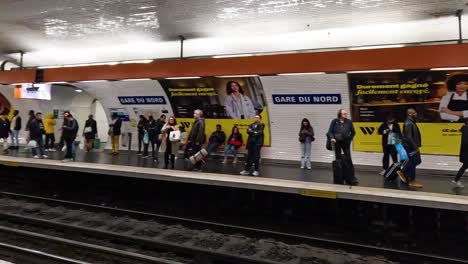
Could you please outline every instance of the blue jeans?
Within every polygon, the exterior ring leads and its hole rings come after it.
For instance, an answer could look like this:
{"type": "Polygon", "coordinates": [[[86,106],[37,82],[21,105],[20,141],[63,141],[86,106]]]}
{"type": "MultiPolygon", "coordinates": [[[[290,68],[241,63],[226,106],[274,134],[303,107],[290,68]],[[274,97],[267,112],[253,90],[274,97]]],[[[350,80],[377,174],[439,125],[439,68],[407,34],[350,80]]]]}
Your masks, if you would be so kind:
{"type": "Polygon", "coordinates": [[[407,177],[409,181],[411,181],[415,180],[416,176],[416,166],[414,162],[414,158],[413,157],[409,157],[409,159],[408,164],[404,167],[403,171],[407,177]]]}
{"type": "Polygon", "coordinates": [[[32,155],[35,156],[37,155],[37,149],[39,149],[39,152],[42,157],[44,154],[44,152],[43,137],[41,136],[37,139],[34,140],[37,142],[37,146],[36,148],[32,148],[32,155]]]}
{"type": "Polygon", "coordinates": [[[12,137],[11,142],[12,140],[12,146],[19,146],[19,130],[12,130],[12,137]]]}
{"type": "Polygon", "coordinates": [[[231,152],[235,158],[237,154],[237,150],[235,146],[230,144],[228,144],[224,149],[224,155],[226,158],[229,152],[231,152]]]}
{"type": "Polygon", "coordinates": [[[301,144],[301,166],[305,166],[310,167],[311,165],[311,142],[304,142],[302,143],[301,144]]]}

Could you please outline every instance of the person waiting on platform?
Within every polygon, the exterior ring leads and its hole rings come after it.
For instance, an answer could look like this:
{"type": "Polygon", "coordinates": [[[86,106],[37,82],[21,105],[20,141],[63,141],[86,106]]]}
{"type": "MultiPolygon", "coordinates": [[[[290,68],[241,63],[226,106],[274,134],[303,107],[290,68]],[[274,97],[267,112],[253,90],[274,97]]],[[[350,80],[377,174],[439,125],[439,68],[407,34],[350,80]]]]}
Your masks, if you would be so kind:
{"type": "MultiPolygon", "coordinates": [[[[187,151],[192,155],[196,154],[197,153],[201,150],[202,146],[205,142],[206,139],[205,134],[205,121],[203,117],[203,112],[198,109],[194,111],[194,118],[195,120],[191,130],[188,137],[187,151]]],[[[197,161],[199,162],[196,162],[193,169],[196,171],[200,171],[201,169],[201,165],[202,165],[201,161],[197,161]]]]}
{"type": "Polygon", "coordinates": [[[48,157],[44,152],[43,136],[45,132],[43,123],[42,118],[42,113],[38,112],[37,112],[34,117],[29,123],[29,135],[30,141],[28,144],[30,144],[32,140],[34,143],[32,147],[32,152],[33,158],[37,159],[41,157],[37,154],[37,149],[39,149],[39,153],[43,159],[48,157]]]}
{"type": "Polygon", "coordinates": [[[97,122],[93,119],[93,115],[89,115],[87,120],[86,121],[84,126],[83,135],[85,139],[85,144],[84,144],[86,152],[90,152],[92,150],[94,141],[96,138],[98,133],[97,128],[97,122]]]}
{"type": "MultiPolygon", "coordinates": [[[[63,129],[61,135],[59,142],[59,148],[61,151],[65,151],[66,147],[66,145],[63,136],[63,129]]],[[[64,126],[67,121],[67,117],[70,113],[70,111],[64,111],[63,114],[63,118],[62,125],[60,129],[64,126]]]]}
{"type": "Polygon", "coordinates": [[[216,127],[216,131],[214,131],[211,135],[206,149],[208,153],[208,155],[215,151],[216,151],[217,148],[224,144],[226,140],[226,136],[220,124],[217,124],[216,127]]]}
{"type": "Polygon", "coordinates": [[[464,125],[461,130],[461,138],[460,155],[459,159],[462,164],[452,183],[453,184],[457,187],[463,188],[464,186],[460,181],[461,176],[463,175],[468,167],[468,118],[464,118],[463,121],[464,121],[464,125]]]}
{"type": "Polygon", "coordinates": [[[179,130],[181,134],[181,138],[180,142],[179,147],[180,150],[185,151],[186,146],[188,141],[188,133],[186,131],[184,126],[179,126],[179,130]]]}
{"type": "MultiPolygon", "coordinates": [[[[139,121],[137,125],[138,133],[138,150],[137,155],[142,155],[142,145],[144,148],[144,141],[145,129],[148,121],[144,115],[140,115],[139,117],[139,121]]],[[[148,139],[149,141],[149,138],[148,139]]]]}
{"type": "Polygon", "coordinates": [[[237,164],[237,153],[238,149],[242,146],[243,142],[243,138],[237,126],[233,126],[231,134],[228,139],[226,147],[224,149],[224,157],[223,164],[227,163],[227,157],[229,153],[230,152],[231,152],[234,158],[233,159],[233,164],[237,164]]]}
{"type": "Polygon", "coordinates": [[[161,130],[162,138],[161,151],[164,152],[164,157],[165,163],[164,168],[168,170],[169,158],[171,163],[171,169],[174,169],[175,165],[175,156],[178,152],[180,139],[180,132],[175,117],[171,116],[168,121],[161,130]]]}
{"type": "Polygon", "coordinates": [[[14,149],[19,149],[19,131],[21,130],[22,126],[22,120],[20,116],[19,115],[19,111],[15,109],[11,123],[11,130],[12,138],[11,140],[12,144],[11,148],[14,149]]]}
{"type": "Polygon", "coordinates": [[[45,138],[45,147],[46,151],[51,151],[49,152],[55,151],[55,129],[56,121],[52,113],[48,113],[47,112],[45,120],[44,118],[45,138]]]}
{"type": "MultiPolygon", "coordinates": [[[[31,121],[32,121],[36,118],[34,110],[30,110],[28,114],[28,119],[25,126],[25,131],[28,132],[30,131],[30,128],[29,128],[31,121]]],[[[29,132],[26,138],[26,143],[28,144],[30,140],[30,134],[29,132]]],[[[26,150],[28,147],[29,146],[26,146],[26,150]]],[[[42,119],[41,117],[41,121],[42,123],[42,119]]]]}
{"type": "Polygon", "coordinates": [[[155,146],[157,141],[155,129],[156,129],[156,121],[152,115],[150,115],[147,121],[145,126],[145,130],[148,136],[148,138],[144,143],[144,147],[143,158],[148,158],[149,156],[149,146],[151,143],[152,155],[152,159],[155,160],[156,158],[155,146]]]}
{"type": "Polygon", "coordinates": [[[112,148],[112,154],[114,155],[118,155],[119,151],[119,143],[120,139],[122,122],[118,114],[113,112],[112,116],[112,120],[110,125],[109,126],[110,128],[108,133],[111,138],[112,148]]]}
{"type": "Polygon", "coordinates": [[[395,139],[401,137],[401,131],[400,127],[395,118],[393,114],[389,114],[386,118],[385,122],[381,124],[378,130],[378,134],[383,136],[382,137],[383,161],[382,159],[383,167],[383,171],[379,174],[383,176],[385,172],[389,167],[389,162],[390,156],[395,164],[398,160],[397,152],[395,146],[395,139]]]}
{"type": "Polygon", "coordinates": [[[244,91],[239,83],[234,81],[229,81],[226,86],[226,91],[227,95],[225,98],[224,105],[226,110],[227,116],[233,119],[247,119],[254,118],[256,114],[256,110],[252,101],[248,96],[244,95],[244,91]]]}
{"type": "Polygon", "coordinates": [[[162,114],[158,120],[156,120],[155,127],[155,136],[156,150],[155,152],[156,156],[153,155],[154,160],[155,162],[159,162],[159,156],[158,158],[159,149],[161,145],[162,141],[162,137],[161,132],[162,128],[166,122],[166,115],[162,114]]]}
{"type": "Polygon", "coordinates": [[[403,132],[403,143],[405,146],[405,141],[407,141],[410,148],[407,150],[408,154],[408,160],[407,165],[400,171],[403,173],[399,173],[400,178],[403,183],[408,183],[412,187],[420,188],[424,186],[416,180],[416,168],[421,162],[421,158],[420,154],[419,149],[422,146],[421,135],[420,131],[416,123],[417,115],[417,111],[410,107],[407,111],[407,118],[404,123],[403,132]]]}
{"type": "Polygon", "coordinates": [[[10,123],[8,119],[5,114],[1,114],[0,117],[0,137],[3,141],[3,151],[4,153],[8,153],[9,152],[8,143],[8,139],[10,132],[10,123]]]}
{"type": "Polygon", "coordinates": [[[244,170],[239,173],[242,175],[250,175],[251,173],[252,165],[254,165],[254,170],[252,173],[253,176],[259,176],[259,166],[261,155],[261,149],[264,143],[264,130],[265,124],[261,123],[262,119],[261,115],[256,115],[254,123],[251,124],[247,130],[248,135],[247,146],[247,150],[248,152],[244,170]]]}
{"type": "Polygon", "coordinates": [[[76,159],[76,148],[75,141],[79,128],[78,122],[73,116],[70,112],[66,117],[66,123],[65,121],[62,128],[63,132],[62,135],[66,145],[66,153],[64,158],[61,162],[75,161],[76,159]]]}
{"type": "Polygon", "coordinates": [[[299,133],[299,141],[301,145],[301,164],[300,168],[303,169],[306,167],[310,170],[311,168],[311,143],[315,140],[314,137],[314,131],[312,126],[307,118],[303,118],[302,122],[301,120],[301,125],[299,133]]]}
{"type": "Polygon", "coordinates": [[[439,110],[441,119],[449,121],[454,122],[462,121],[464,118],[468,118],[468,93],[467,95],[468,87],[468,74],[459,74],[451,77],[447,82],[448,89],[449,91],[446,95],[442,97],[439,106],[439,110]]]}

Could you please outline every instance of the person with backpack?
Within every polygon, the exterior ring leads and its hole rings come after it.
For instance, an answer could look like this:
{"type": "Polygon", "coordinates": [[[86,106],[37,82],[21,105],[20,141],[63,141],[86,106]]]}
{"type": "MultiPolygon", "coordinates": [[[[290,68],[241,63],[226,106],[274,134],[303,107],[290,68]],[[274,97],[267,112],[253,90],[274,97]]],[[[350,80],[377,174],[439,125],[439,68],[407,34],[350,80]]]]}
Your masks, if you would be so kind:
{"type": "Polygon", "coordinates": [[[119,153],[119,145],[121,133],[122,121],[117,113],[114,112],[112,115],[112,120],[110,125],[109,126],[109,131],[108,133],[111,138],[112,150],[112,155],[118,155],[119,153]]]}
{"type": "Polygon", "coordinates": [[[90,114],[84,125],[83,136],[85,140],[85,144],[84,144],[86,152],[90,152],[92,150],[94,141],[96,138],[98,133],[97,128],[97,122],[93,119],[93,115],[90,114]]]}
{"type": "Polygon", "coordinates": [[[299,141],[301,145],[301,164],[300,168],[303,169],[306,167],[310,170],[311,168],[311,143],[315,140],[313,127],[311,126],[310,122],[307,118],[303,118],[302,122],[301,120],[301,125],[299,133],[299,141]]]}

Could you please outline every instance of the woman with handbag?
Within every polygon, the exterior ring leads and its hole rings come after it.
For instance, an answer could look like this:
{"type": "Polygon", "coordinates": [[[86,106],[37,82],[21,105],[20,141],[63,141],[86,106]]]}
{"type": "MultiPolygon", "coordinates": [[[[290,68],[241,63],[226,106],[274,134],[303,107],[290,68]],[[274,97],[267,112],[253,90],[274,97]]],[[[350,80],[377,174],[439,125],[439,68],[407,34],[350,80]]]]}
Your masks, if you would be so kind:
{"type": "Polygon", "coordinates": [[[234,157],[233,162],[233,164],[237,163],[237,150],[242,146],[243,142],[242,134],[239,131],[237,126],[233,126],[231,134],[227,141],[228,143],[224,149],[224,159],[222,163],[227,163],[227,156],[229,152],[232,152],[234,157]]]}
{"type": "Polygon", "coordinates": [[[171,169],[174,169],[175,163],[175,156],[178,152],[180,140],[180,132],[174,116],[171,116],[168,121],[161,130],[162,139],[161,152],[164,152],[165,164],[165,169],[168,169],[169,157],[171,161],[171,169]]]}
{"type": "Polygon", "coordinates": [[[309,120],[307,118],[303,118],[302,122],[301,120],[301,125],[299,133],[299,141],[301,145],[301,167],[299,168],[304,169],[306,166],[310,171],[311,167],[311,143],[315,140],[314,136],[314,132],[313,128],[310,124],[309,120]]]}

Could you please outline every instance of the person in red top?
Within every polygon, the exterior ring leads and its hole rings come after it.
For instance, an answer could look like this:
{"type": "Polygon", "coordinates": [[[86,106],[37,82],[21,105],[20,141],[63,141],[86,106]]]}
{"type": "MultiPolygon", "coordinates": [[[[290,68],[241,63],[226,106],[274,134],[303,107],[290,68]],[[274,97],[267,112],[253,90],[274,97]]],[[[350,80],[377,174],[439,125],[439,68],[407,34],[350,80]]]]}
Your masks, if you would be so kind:
{"type": "Polygon", "coordinates": [[[227,157],[229,152],[231,152],[232,153],[234,157],[233,162],[234,164],[237,163],[237,150],[242,146],[243,142],[242,134],[239,131],[237,126],[233,126],[231,134],[228,139],[226,147],[224,149],[224,157],[223,164],[227,163],[227,157]]]}

